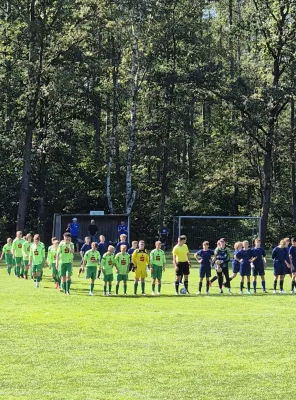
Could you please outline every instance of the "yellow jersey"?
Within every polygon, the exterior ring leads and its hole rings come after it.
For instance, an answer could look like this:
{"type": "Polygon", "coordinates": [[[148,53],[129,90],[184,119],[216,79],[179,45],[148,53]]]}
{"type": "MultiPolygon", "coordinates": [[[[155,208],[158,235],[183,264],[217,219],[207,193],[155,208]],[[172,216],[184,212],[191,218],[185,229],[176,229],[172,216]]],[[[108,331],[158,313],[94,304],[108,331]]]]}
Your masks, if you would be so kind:
{"type": "Polygon", "coordinates": [[[149,264],[149,257],[147,252],[144,248],[144,250],[137,249],[133,252],[132,257],[132,262],[136,268],[146,268],[149,264]]]}
{"type": "Polygon", "coordinates": [[[186,244],[182,244],[181,246],[177,244],[176,247],[175,245],[172,252],[173,256],[176,256],[176,262],[184,262],[188,261],[187,256],[187,255],[189,252],[188,246],[186,244]]]}

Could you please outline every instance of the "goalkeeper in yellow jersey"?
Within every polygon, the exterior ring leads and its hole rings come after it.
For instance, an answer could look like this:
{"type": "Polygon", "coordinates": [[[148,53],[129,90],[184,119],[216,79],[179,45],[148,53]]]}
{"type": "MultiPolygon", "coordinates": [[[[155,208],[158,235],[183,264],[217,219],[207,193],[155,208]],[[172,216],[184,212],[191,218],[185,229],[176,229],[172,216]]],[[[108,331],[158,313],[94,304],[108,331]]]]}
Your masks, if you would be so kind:
{"type": "Polygon", "coordinates": [[[147,271],[146,271],[149,264],[149,257],[148,253],[145,248],[145,244],[143,240],[140,240],[138,246],[139,244],[139,248],[134,251],[132,255],[132,259],[133,269],[135,275],[134,288],[134,295],[138,294],[137,293],[138,283],[141,279],[141,283],[142,295],[145,295],[145,279],[147,276],[147,271]]]}

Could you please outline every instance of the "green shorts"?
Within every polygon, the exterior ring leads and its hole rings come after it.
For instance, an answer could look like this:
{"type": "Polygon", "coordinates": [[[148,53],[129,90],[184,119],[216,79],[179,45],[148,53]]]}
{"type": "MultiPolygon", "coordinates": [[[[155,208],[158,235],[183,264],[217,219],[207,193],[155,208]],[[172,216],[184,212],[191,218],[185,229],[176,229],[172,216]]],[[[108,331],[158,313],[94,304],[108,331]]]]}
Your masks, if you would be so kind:
{"type": "Polygon", "coordinates": [[[164,267],[160,266],[154,265],[151,267],[153,268],[153,272],[151,272],[151,275],[152,279],[156,279],[161,280],[162,278],[162,268],[164,267]]]}
{"type": "Polygon", "coordinates": [[[22,265],[23,263],[23,258],[21,257],[15,257],[15,265],[22,265]]]}
{"type": "Polygon", "coordinates": [[[41,273],[42,271],[42,264],[38,264],[40,265],[33,265],[32,268],[32,272],[34,273],[38,273],[36,272],[41,273]]]}
{"type": "Polygon", "coordinates": [[[52,275],[58,275],[58,271],[56,267],[56,263],[52,263],[51,266],[51,271],[52,275]]]}
{"type": "Polygon", "coordinates": [[[126,281],[128,280],[128,274],[117,274],[117,282],[126,281]]]}
{"type": "Polygon", "coordinates": [[[104,275],[103,280],[105,282],[113,282],[113,272],[112,274],[104,275]]]}
{"type": "Polygon", "coordinates": [[[65,275],[71,276],[72,274],[72,263],[62,263],[60,266],[60,276],[67,276],[65,275]]]}
{"type": "Polygon", "coordinates": [[[23,262],[24,267],[27,267],[29,263],[29,260],[28,259],[24,259],[23,262]]]}
{"type": "Polygon", "coordinates": [[[8,265],[13,265],[13,261],[12,254],[5,254],[5,263],[8,265]]]}
{"type": "Polygon", "coordinates": [[[97,270],[98,268],[94,266],[90,266],[86,268],[86,279],[90,279],[95,280],[97,276],[97,270]]]}

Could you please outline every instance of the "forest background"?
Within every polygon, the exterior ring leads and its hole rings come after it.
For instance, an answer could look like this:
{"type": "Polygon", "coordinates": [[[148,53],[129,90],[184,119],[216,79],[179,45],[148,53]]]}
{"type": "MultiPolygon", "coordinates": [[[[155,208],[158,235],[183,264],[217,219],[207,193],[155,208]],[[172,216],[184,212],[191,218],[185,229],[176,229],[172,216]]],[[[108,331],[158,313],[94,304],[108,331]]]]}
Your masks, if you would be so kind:
{"type": "Polygon", "coordinates": [[[0,0],[1,23],[0,28],[0,174],[1,178],[0,217],[0,230],[2,241],[17,229],[39,232],[46,241],[51,236],[53,213],[82,213],[100,209],[108,213],[132,213],[132,231],[134,236],[154,237],[163,219],[170,225],[174,215],[262,215],[262,242],[275,243],[281,236],[295,233],[296,216],[295,161],[295,70],[296,0],[223,0],[219,1],[153,0],[0,0]]]}

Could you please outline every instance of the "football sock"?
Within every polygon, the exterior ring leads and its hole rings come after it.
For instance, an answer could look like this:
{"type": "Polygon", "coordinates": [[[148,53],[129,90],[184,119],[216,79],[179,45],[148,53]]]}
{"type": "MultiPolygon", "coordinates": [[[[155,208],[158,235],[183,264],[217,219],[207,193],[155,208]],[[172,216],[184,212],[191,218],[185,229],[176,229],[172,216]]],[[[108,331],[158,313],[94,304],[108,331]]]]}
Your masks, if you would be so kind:
{"type": "Polygon", "coordinates": [[[280,280],[280,290],[282,291],[283,290],[283,286],[284,282],[283,280],[280,280]]]}
{"type": "Polygon", "coordinates": [[[112,283],[109,283],[109,293],[111,293],[112,285],[112,283]]]}
{"type": "Polygon", "coordinates": [[[104,293],[106,293],[107,289],[107,285],[105,283],[104,287],[103,291],[104,289],[104,293]]]}
{"type": "Polygon", "coordinates": [[[262,288],[265,292],[265,280],[262,280],[262,288]]]}
{"type": "Polygon", "coordinates": [[[209,282],[207,279],[206,286],[206,292],[210,291],[209,290],[209,282]]]}
{"type": "Polygon", "coordinates": [[[243,282],[240,282],[240,291],[243,291],[243,282]]]}
{"type": "Polygon", "coordinates": [[[188,280],[184,280],[184,286],[187,292],[188,292],[188,280]]]}
{"type": "Polygon", "coordinates": [[[92,282],[90,285],[90,290],[92,293],[94,289],[94,285],[92,282]]]}
{"type": "Polygon", "coordinates": [[[155,290],[155,284],[152,284],[152,292],[156,291],[155,290]]]}
{"type": "Polygon", "coordinates": [[[16,274],[19,278],[20,274],[20,267],[16,267],[16,274]]]}
{"type": "Polygon", "coordinates": [[[101,270],[99,270],[98,273],[97,278],[99,279],[101,274],[101,270]]]}
{"type": "Polygon", "coordinates": [[[66,282],[63,282],[62,284],[62,288],[65,294],[66,292],[66,282]]]}
{"type": "Polygon", "coordinates": [[[125,284],[123,285],[124,289],[124,294],[126,294],[127,290],[127,284],[125,284]]]}
{"type": "Polygon", "coordinates": [[[8,267],[7,269],[9,276],[11,273],[11,267],[8,267]]]}
{"type": "Polygon", "coordinates": [[[199,282],[199,286],[198,291],[201,292],[202,284],[202,282],[199,282]]]}
{"type": "Polygon", "coordinates": [[[135,282],[134,285],[134,294],[137,294],[138,282],[135,282]]]}
{"type": "Polygon", "coordinates": [[[218,276],[215,276],[210,280],[211,282],[212,283],[219,278],[216,277],[218,276]]]}
{"type": "Polygon", "coordinates": [[[66,290],[69,294],[70,292],[70,290],[71,280],[68,280],[66,283],[66,290]]]}
{"type": "Polygon", "coordinates": [[[277,286],[277,280],[274,280],[274,290],[276,290],[277,286]]]}
{"type": "Polygon", "coordinates": [[[160,293],[161,289],[161,284],[158,284],[158,293],[160,293]]]}
{"type": "Polygon", "coordinates": [[[119,284],[116,284],[116,294],[118,294],[119,288],[119,284]]]}
{"type": "Polygon", "coordinates": [[[179,282],[177,279],[175,282],[175,289],[178,294],[179,292],[179,282]]]}
{"type": "Polygon", "coordinates": [[[145,293],[145,282],[141,282],[141,287],[142,293],[145,293]]]}
{"type": "Polygon", "coordinates": [[[256,286],[257,282],[255,281],[253,281],[253,288],[255,292],[256,290],[256,286]]]}
{"type": "Polygon", "coordinates": [[[80,275],[82,272],[82,268],[80,266],[79,273],[80,275]]]}
{"type": "Polygon", "coordinates": [[[250,282],[248,280],[247,285],[248,291],[250,291],[250,282]]]}

